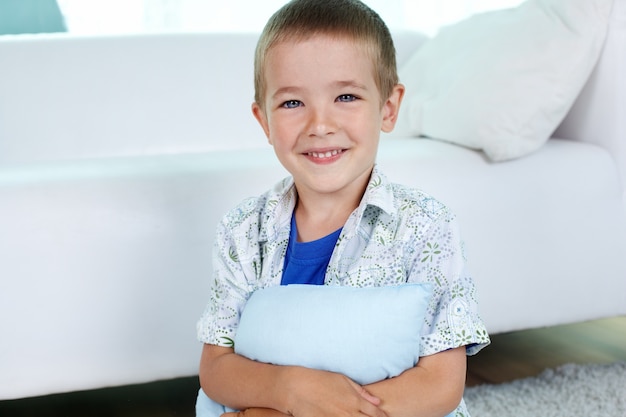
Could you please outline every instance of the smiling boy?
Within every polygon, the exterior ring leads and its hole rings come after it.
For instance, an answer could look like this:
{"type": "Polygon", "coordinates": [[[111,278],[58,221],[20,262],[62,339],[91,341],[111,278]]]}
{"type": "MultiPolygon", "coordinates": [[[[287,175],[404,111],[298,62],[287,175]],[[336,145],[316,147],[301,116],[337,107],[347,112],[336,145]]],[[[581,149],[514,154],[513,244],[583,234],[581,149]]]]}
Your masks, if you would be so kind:
{"type": "Polygon", "coordinates": [[[292,174],[298,194],[298,202],[295,212],[300,241],[310,241],[320,238],[342,227],[350,214],[358,205],[362,197],[374,166],[381,129],[387,133],[393,129],[404,90],[403,86],[396,84],[386,99],[382,98],[373,75],[372,59],[365,46],[343,37],[322,34],[300,41],[283,41],[268,51],[265,63],[265,94],[261,101],[253,104],[253,113],[261,125],[280,162],[292,174]]]}
{"type": "Polygon", "coordinates": [[[375,165],[380,133],[393,130],[405,89],[397,79],[395,51],[388,29],[377,14],[357,0],[293,0],[271,17],[259,40],[255,61],[255,101],[251,108],[281,163],[292,175],[263,195],[246,201],[226,215],[217,232],[211,296],[207,310],[198,325],[199,339],[205,343],[200,364],[201,387],[209,398],[249,415],[310,417],[352,415],[381,416],[442,416],[454,411],[458,415],[468,415],[462,400],[466,368],[466,354],[473,354],[490,342],[477,312],[473,281],[464,270],[464,258],[455,218],[445,206],[421,192],[388,182],[375,165]],[[241,313],[252,292],[269,286],[294,283],[362,286],[393,285],[406,282],[437,283],[433,299],[423,326],[421,356],[417,365],[396,377],[363,387],[341,374],[300,367],[280,366],[256,362],[235,353],[232,345],[241,313]],[[438,253],[422,259],[427,247],[440,247],[438,253]],[[383,244],[377,236],[391,237],[383,244]],[[308,262],[300,263],[303,252],[308,262]]]}

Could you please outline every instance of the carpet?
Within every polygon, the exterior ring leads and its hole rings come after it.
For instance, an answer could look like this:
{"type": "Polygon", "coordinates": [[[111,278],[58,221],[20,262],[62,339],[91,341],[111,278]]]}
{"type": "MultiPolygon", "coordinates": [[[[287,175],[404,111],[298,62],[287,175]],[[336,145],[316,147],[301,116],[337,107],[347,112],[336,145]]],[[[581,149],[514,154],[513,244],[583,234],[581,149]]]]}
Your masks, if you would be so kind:
{"type": "Polygon", "coordinates": [[[615,417],[626,417],[626,361],[610,364],[595,364],[583,365],[567,364],[554,369],[545,370],[538,376],[516,380],[509,383],[493,385],[488,384],[467,388],[464,397],[472,417],[615,417]]]}

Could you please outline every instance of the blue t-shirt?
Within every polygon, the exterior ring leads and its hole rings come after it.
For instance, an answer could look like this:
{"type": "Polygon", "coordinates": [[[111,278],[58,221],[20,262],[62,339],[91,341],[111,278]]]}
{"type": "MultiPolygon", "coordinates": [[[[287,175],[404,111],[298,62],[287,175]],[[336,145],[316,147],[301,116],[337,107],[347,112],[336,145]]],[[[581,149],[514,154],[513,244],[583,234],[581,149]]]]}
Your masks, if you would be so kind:
{"type": "Polygon", "coordinates": [[[295,215],[292,215],[289,241],[285,257],[282,280],[280,285],[300,284],[323,285],[326,271],[332,254],[338,238],[341,232],[341,228],[334,232],[320,239],[309,242],[297,242],[297,229],[295,219],[295,215]]]}

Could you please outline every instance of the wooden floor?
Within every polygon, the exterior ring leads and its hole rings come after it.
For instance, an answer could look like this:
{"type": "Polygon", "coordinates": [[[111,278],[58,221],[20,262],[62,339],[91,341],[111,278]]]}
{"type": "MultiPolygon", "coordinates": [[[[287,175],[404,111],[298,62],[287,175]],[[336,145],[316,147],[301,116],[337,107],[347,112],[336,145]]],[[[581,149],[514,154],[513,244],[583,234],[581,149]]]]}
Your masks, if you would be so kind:
{"type": "Polygon", "coordinates": [[[493,335],[492,344],[468,360],[467,387],[486,383],[493,384],[536,375],[548,368],[553,368],[566,363],[609,363],[619,361],[626,361],[626,316],[568,325],[493,335]]]}
{"type": "MultiPolygon", "coordinates": [[[[536,375],[546,368],[552,368],[567,363],[607,363],[626,360],[626,316],[571,325],[502,334],[492,336],[492,344],[477,355],[469,358],[467,385],[472,386],[485,383],[500,383],[520,378],[536,375]]],[[[85,417],[113,416],[118,417],[193,417],[195,397],[198,389],[197,377],[141,385],[106,389],[10,401],[0,401],[0,416],[5,417],[85,417]]]]}

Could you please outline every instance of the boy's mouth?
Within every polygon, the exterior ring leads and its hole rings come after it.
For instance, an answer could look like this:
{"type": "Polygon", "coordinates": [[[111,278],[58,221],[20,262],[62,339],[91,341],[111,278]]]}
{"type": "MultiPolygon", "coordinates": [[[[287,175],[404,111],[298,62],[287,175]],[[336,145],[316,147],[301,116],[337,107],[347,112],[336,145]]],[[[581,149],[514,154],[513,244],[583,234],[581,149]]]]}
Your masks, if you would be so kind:
{"type": "Polygon", "coordinates": [[[333,149],[335,150],[331,150],[323,152],[308,152],[307,155],[313,158],[319,159],[323,159],[330,158],[339,154],[343,153],[345,151],[342,149],[333,149]]]}

